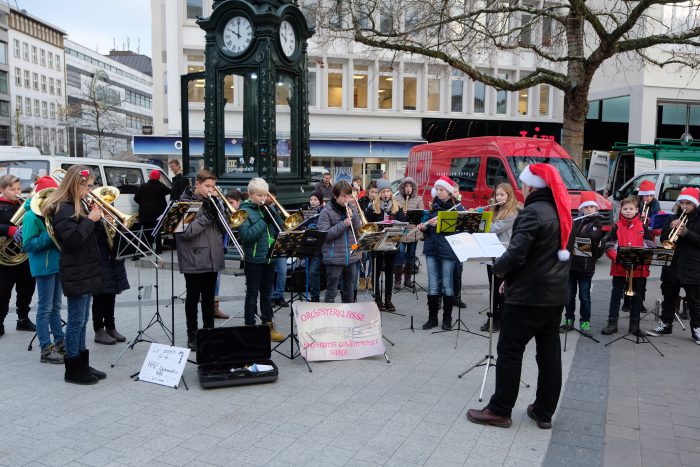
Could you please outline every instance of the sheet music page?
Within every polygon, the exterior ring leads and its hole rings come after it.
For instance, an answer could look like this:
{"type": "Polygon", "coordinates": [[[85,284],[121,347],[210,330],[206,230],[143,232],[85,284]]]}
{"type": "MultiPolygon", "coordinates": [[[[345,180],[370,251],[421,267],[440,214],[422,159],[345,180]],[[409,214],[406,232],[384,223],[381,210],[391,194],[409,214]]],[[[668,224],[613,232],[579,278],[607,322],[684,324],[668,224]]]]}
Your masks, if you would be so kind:
{"type": "Polygon", "coordinates": [[[465,232],[458,234],[452,235],[445,237],[460,262],[464,262],[471,258],[478,258],[485,257],[485,253],[481,247],[476,241],[471,234],[465,232]]]}
{"type": "Polygon", "coordinates": [[[485,257],[490,258],[496,258],[505,253],[506,249],[500,241],[496,233],[476,233],[472,235],[476,241],[485,253],[485,257]]]}

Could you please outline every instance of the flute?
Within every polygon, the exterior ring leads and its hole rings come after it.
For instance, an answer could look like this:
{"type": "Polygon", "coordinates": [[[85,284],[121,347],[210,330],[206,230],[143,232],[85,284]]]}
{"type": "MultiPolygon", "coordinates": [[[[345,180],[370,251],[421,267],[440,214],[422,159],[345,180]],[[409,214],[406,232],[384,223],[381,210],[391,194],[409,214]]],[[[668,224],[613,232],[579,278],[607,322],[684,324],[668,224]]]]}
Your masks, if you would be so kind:
{"type": "Polygon", "coordinates": [[[598,212],[594,212],[585,215],[579,216],[571,220],[574,221],[574,222],[582,219],[585,218],[593,216],[600,215],[600,213],[598,212]]]}

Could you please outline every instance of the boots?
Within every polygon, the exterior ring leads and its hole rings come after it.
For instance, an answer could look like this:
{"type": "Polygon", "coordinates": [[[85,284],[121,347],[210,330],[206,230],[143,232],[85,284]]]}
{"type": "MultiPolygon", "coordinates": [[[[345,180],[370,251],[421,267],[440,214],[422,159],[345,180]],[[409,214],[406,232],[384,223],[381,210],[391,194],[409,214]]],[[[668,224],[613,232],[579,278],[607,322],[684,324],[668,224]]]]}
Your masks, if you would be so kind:
{"type": "Polygon", "coordinates": [[[618,331],[617,324],[618,320],[616,319],[609,319],[607,326],[600,332],[605,335],[610,335],[617,332],[618,331]]]}
{"type": "Polygon", "coordinates": [[[411,281],[412,273],[412,264],[405,264],[403,268],[404,282],[404,286],[407,287],[411,287],[412,285],[412,279],[411,281]]]}
{"type": "Polygon", "coordinates": [[[454,303],[454,297],[450,296],[443,296],[443,316],[442,329],[447,331],[452,328],[452,311],[454,303]]]}
{"type": "Polygon", "coordinates": [[[99,380],[105,379],[108,376],[104,372],[97,370],[89,365],[89,350],[86,349],[80,352],[80,357],[82,364],[83,370],[89,374],[96,377],[99,380]]]}
{"type": "Polygon", "coordinates": [[[229,319],[229,315],[228,315],[224,313],[220,310],[220,299],[216,298],[214,302],[214,318],[217,319],[229,319]]]}
{"type": "Polygon", "coordinates": [[[105,345],[111,345],[116,344],[117,340],[107,333],[107,332],[103,327],[95,331],[95,335],[94,342],[105,345]]]}
{"type": "Polygon", "coordinates": [[[285,338],[285,336],[278,331],[276,329],[273,322],[272,321],[268,321],[263,324],[266,324],[270,329],[270,333],[271,341],[276,342],[282,342],[285,338]]]}
{"type": "Polygon", "coordinates": [[[381,290],[377,289],[374,293],[374,300],[380,312],[382,311],[386,311],[386,309],[385,305],[382,300],[381,295],[381,290]]]}
{"type": "Polygon", "coordinates": [[[386,292],[384,305],[387,312],[396,312],[396,308],[391,301],[392,293],[391,289],[387,289],[386,292]]]}
{"type": "Polygon", "coordinates": [[[640,318],[638,317],[635,318],[631,316],[630,319],[628,331],[631,334],[635,336],[643,336],[643,334],[640,330],[639,323],[640,325],[640,318]]]}
{"type": "Polygon", "coordinates": [[[394,289],[398,291],[399,290],[401,289],[401,274],[403,270],[403,265],[399,265],[394,267],[394,289]]]}
{"type": "Polygon", "coordinates": [[[65,358],[64,362],[65,368],[64,381],[71,383],[85,385],[90,385],[98,383],[98,378],[89,373],[83,368],[82,361],[82,355],[74,358],[65,358]]]}
{"type": "Polygon", "coordinates": [[[197,346],[196,335],[196,331],[187,331],[187,347],[192,350],[196,350],[197,346]]]}
{"type": "Polygon", "coordinates": [[[25,318],[17,319],[16,330],[21,331],[27,331],[34,332],[36,331],[36,327],[34,323],[27,317],[25,318]]]}
{"type": "Polygon", "coordinates": [[[122,335],[115,329],[107,329],[106,331],[108,335],[115,339],[118,342],[124,342],[126,341],[126,337],[122,335]]]}
{"type": "Polygon", "coordinates": [[[425,330],[428,330],[438,326],[439,296],[437,295],[428,295],[427,297],[429,314],[428,321],[421,327],[425,330]]]}
{"type": "Polygon", "coordinates": [[[367,279],[363,277],[360,277],[359,280],[359,284],[358,289],[361,290],[366,290],[367,286],[367,279]]]}

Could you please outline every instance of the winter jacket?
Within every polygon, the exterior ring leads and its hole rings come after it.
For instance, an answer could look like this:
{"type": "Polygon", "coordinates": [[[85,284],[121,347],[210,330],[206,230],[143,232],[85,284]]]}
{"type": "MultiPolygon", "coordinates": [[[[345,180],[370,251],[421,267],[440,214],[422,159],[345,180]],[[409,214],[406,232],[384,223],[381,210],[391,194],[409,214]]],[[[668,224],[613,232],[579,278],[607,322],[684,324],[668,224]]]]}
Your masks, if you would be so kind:
{"type": "Polygon", "coordinates": [[[138,214],[138,218],[140,223],[148,225],[152,225],[156,223],[157,218],[163,213],[167,205],[166,197],[170,194],[171,190],[158,180],[149,180],[140,186],[134,196],[134,201],[139,205],[138,214]]]}
{"type": "Polygon", "coordinates": [[[187,187],[183,193],[180,199],[184,201],[198,201],[204,203],[194,219],[183,232],[176,234],[176,243],[178,258],[179,272],[184,273],[195,274],[211,272],[217,272],[223,269],[225,264],[223,242],[222,235],[219,230],[211,202],[197,195],[192,187],[187,187]]]}
{"type": "MultiPolygon", "coordinates": [[[[95,233],[100,254],[100,266],[103,278],[103,283],[98,294],[118,294],[130,288],[127,276],[124,260],[117,260],[113,259],[113,254],[109,247],[106,231],[102,228],[98,228],[95,233]]],[[[118,233],[114,241],[118,242],[118,233]]]]}
{"type": "Polygon", "coordinates": [[[504,246],[507,248],[509,242],[512,235],[513,227],[514,222],[518,214],[513,214],[513,215],[500,219],[496,221],[492,221],[489,232],[491,233],[495,233],[504,246]]]}
{"type": "Polygon", "coordinates": [[[26,213],[23,219],[23,248],[28,254],[30,269],[33,277],[52,275],[59,273],[59,265],[60,253],[54,242],[49,235],[46,229],[44,218],[36,215],[30,208],[31,198],[25,202],[25,207],[26,213]]]}
{"type": "Polygon", "coordinates": [[[363,213],[366,212],[371,202],[368,196],[363,196],[357,201],[359,202],[359,206],[363,213]]]}
{"type": "Polygon", "coordinates": [[[314,186],[314,191],[323,194],[324,201],[328,202],[333,199],[333,195],[332,190],[333,184],[325,185],[322,181],[318,181],[314,186]]]}
{"type": "Polygon", "coordinates": [[[241,204],[240,208],[248,213],[247,220],[238,228],[245,256],[245,261],[254,264],[270,264],[272,260],[268,258],[268,254],[269,248],[273,245],[278,233],[275,223],[281,227],[283,222],[274,209],[267,210],[261,206],[256,204],[249,200],[247,200],[241,204]],[[271,214],[274,218],[274,223],[270,216],[271,214]]]}
{"type": "Polygon", "coordinates": [[[173,177],[171,181],[172,183],[172,187],[170,193],[170,199],[175,201],[180,199],[185,190],[190,184],[189,180],[182,174],[178,174],[173,177]]]}
{"type": "MultiPolygon", "coordinates": [[[[399,186],[399,194],[395,197],[396,201],[402,210],[403,210],[405,204],[406,206],[406,210],[424,210],[424,205],[423,198],[418,195],[416,182],[410,177],[405,177],[399,186]],[[406,204],[405,192],[405,186],[410,183],[413,187],[413,190],[406,204]]],[[[422,232],[418,229],[415,233],[408,236],[405,235],[401,237],[401,243],[412,243],[417,241],[422,238],[422,232]]],[[[414,229],[415,225],[410,224],[408,228],[414,229]]]]}
{"type": "MultiPolygon", "coordinates": [[[[433,256],[444,259],[459,261],[446,239],[450,234],[436,233],[437,226],[427,225],[424,233],[424,241],[423,254],[426,256],[433,256]]],[[[446,211],[452,208],[457,203],[451,199],[444,202],[435,196],[432,203],[432,209],[428,216],[428,220],[438,216],[439,211],[446,211]]],[[[465,211],[462,205],[452,210],[465,211]]]]}
{"type": "MultiPolygon", "coordinates": [[[[658,200],[654,198],[649,205],[648,216],[650,218],[659,213],[660,209],[660,204],[658,200]]],[[[640,217],[644,207],[644,201],[642,196],[638,196],[638,206],[640,217]]]]}
{"type": "Polygon", "coordinates": [[[75,209],[73,203],[63,203],[59,205],[51,220],[61,251],[59,266],[59,277],[61,281],[64,295],[68,297],[99,293],[103,283],[102,273],[100,265],[100,254],[95,231],[103,228],[100,222],[94,222],[84,215],[76,219],[74,215],[75,209]]]}
{"type": "Polygon", "coordinates": [[[19,201],[12,202],[0,196],[0,236],[11,237],[15,233],[16,227],[10,223],[10,220],[18,209],[20,205],[19,201]]]}
{"type": "Polygon", "coordinates": [[[505,279],[505,303],[532,307],[539,306],[551,307],[565,305],[568,301],[568,277],[570,261],[559,261],[558,254],[561,244],[559,218],[551,190],[547,188],[532,191],[525,200],[525,205],[514,221],[513,231],[507,251],[493,264],[493,273],[505,279]]]}
{"type": "MultiPolygon", "coordinates": [[[[679,284],[700,285],[700,210],[696,207],[688,216],[687,231],[684,236],[679,236],[675,244],[676,246],[671,264],[662,268],[661,280],[679,284]]],[[[665,227],[661,235],[661,241],[667,240],[671,230],[670,221],[665,227]]]]}
{"type": "MultiPolygon", "coordinates": [[[[338,204],[332,197],[320,214],[317,226],[319,230],[327,232],[323,247],[323,262],[327,265],[346,266],[358,262],[361,258],[361,254],[352,254],[352,246],[355,242],[352,231],[343,221],[347,218],[347,211],[345,207],[338,204]]],[[[359,230],[361,223],[357,214],[353,210],[352,223],[354,229],[355,235],[359,235],[359,230]]]]}
{"type": "Polygon", "coordinates": [[[602,253],[603,245],[602,247],[601,242],[603,235],[601,216],[591,216],[574,222],[567,248],[571,254],[571,266],[570,270],[584,276],[593,276],[595,269],[595,263],[602,253]],[[575,238],[590,239],[590,256],[577,255],[574,248],[575,238]]]}
{"type": "MultiPolygon", "coordinates": [[[[627,271],[623,264],[616,261],[617,257],[617,250],[618,246],[624,246],[654,248],[654,244],[652,236],[650,232],[642,223],[639,217],[637,216],[630,220],[621,217],[611,230],[608,235],[605,248],[607,256],[613,261],[611,265],[610,276],[626,277],[627,271]]],[[[649,277],[649,266],[645,265],[641,267],[635,266],[633,277],[649,277]]]]}

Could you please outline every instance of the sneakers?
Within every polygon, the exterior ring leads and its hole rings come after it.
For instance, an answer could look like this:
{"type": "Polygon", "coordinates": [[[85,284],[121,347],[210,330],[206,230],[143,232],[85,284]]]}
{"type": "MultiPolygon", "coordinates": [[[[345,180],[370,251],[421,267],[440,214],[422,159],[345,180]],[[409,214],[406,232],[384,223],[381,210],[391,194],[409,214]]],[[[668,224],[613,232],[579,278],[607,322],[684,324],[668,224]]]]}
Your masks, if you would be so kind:
{"type": "Polygon", "coordinates": [[[696,327],[691,329],[691,337],[695,342],[696,344],[700,345],[700,327],[696,327]]]}
{"type": "Polygon", "coordinates": [[[672,333],[672,324],[668,324],[663,322],[664,321],[659,321],[659,324],[654,329],[646,331],[646,335],[656,337],[663,335],[667,335],[672,333]]]}
{"type": "Polygon", "coordinates": [[[66,353],[65,340],[60,340],[62,341],[55,342],[54,345],[56,351],[60,354],[65,357],[66,353]]]}
{"type": "Polygon", "coordinates": [[[565,331],[569,331],[574,329],[574,319],[571,319],[565,318],[563,323],[560,327],[560,330],[565,331]]]}
{"type": "Polygon", "coordinates": [[[270,329],[270,333],[271,341],[276,342],[282,342],[285,338],[285,336],[278,331],[276,329],[273,322],[269,321],[265,323],[270,329]]]}
{"type": "Polygon", "coordinates": [[[58,352],[52,343],[45,348],[41,350],[40,359],[40,363],[64,364],[64,357],[58,352]]]}
{"type": "Polygon", "coordinates": [[[585,332],[590,331],[590,322],[586,321],[581,321],[579,326],[579,330],[583,332],[585,332]]]}
{"type": "Polygon", "coordinates": [[[34,332],[36,331],[36,327],[34,323],[28,318],[23,318],[25,319],[18,319],[17,322],[16,326],[16,330],[21,331],[27,331],[34,332]]]}

